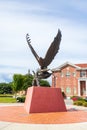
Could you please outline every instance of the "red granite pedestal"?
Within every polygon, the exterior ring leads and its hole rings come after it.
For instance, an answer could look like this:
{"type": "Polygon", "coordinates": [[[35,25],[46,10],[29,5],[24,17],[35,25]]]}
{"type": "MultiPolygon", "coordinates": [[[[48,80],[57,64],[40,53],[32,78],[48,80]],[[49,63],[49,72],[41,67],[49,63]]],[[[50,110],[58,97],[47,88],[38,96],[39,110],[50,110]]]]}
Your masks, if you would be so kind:
{"type": "Polygon", "coordinates": [[[66,108],[63,97],[61,91],[61,89],[59,88],[54,88],[50,87],[52,88],[46,87],[37,87],[33,86],[28,88],[25,102],[24,107],[27,113],[37,113],[52,112],[62,112],[67,111],[66,108]]]}

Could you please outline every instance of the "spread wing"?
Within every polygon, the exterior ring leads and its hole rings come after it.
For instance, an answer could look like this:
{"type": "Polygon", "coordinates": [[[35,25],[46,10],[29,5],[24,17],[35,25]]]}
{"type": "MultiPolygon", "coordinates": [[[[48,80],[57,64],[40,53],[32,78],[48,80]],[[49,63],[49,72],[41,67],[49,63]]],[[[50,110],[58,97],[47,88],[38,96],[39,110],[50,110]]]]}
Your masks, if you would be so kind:
{"type": "Polygon", "coordinates": [[[44,66],[46,67],[51,63],[55,56],[58,52],[61,40],[61,35],[62,37],[61,32],[59,29],[58,32],[56,36],[50,46],[45,56],[44,61],[44,66]]]}
{"type": "Polygon", "coordinates": [[[30,43],[31,42],[29,36],[29,34],[26,34],[26,39],[29,46],[31,50],[38,62],[39,64],[39,60],[40,58],[37,54],[33,48],[30,43]]]}

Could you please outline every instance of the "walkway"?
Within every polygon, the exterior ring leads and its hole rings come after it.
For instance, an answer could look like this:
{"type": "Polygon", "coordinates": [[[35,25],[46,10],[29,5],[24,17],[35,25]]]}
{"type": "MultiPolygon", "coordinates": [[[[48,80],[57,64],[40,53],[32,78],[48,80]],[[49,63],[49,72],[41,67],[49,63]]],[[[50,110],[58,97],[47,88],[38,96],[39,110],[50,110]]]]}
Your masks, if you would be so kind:
{"type": "Polygon", "coordinates": [[[77,107],[72,105],[69,104],[71,103],[67,104],[67,112],[60,112],[44,113],[28,114],[25,112],[23,104],[10,104],[12,105],[6,104],[1,104],[0,107],[0,130],[20,130],[18,129],[25,130],[23,129],[30,130],[42,129],[49,130],[55,130],[59,129],[64,130],[71,130],[75,128],[75,129],[82,130],[87,130],[87,108],[81,107],[77,107]]]}
{"type": "Polygon", "coordinates": [[[67,112],[60,112],[44,113],[39,113],[31,114],[27,114],[26,111],[25,111],[23,106],[9,106],[5,107],[7,106],[3,107],[4,106],[0,107],[0,120],[3,121],[11,122],[20,123],[36,124],[61,124],[72,123],[87,122],[87,111],[83,111],[74,109],[71,108],[70,110],[69,108],[67,112]]]}

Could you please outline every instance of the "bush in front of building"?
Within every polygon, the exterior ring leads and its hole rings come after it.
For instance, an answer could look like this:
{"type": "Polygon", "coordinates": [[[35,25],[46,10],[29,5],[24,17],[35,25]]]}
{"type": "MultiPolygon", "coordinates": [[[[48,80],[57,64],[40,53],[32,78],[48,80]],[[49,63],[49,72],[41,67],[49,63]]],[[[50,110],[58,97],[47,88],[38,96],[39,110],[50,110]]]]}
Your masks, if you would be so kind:
{"type": "Polygon", "coordinates": [[[74,97],[75,100],[74,101],[72,97],[73,103],[74,105],[87,107],[87,100],[81,97],[76,98],[78,97],[74,97]]]}
{"type": "Polygon", "coordinates": [[[74,103],[72,104],[79,106],[83,106],[83,101],[74,101],[74,103]]]}
{"type": "Polygon", "coordinates": [[[25,101],[25,97],[17,97],[17,102],[19,102],[24,103],[25,101]]]}
{"type": "Polygon", "coordinates": [[[70,98],[74,101],[82,100],[82,98],[78,96],[73,96],[70,98]]]}
{"type": "Polygon", "coordinates": [[[83,105],[85,107],[87,107],[87,102],[84,102],[83,105]]]}

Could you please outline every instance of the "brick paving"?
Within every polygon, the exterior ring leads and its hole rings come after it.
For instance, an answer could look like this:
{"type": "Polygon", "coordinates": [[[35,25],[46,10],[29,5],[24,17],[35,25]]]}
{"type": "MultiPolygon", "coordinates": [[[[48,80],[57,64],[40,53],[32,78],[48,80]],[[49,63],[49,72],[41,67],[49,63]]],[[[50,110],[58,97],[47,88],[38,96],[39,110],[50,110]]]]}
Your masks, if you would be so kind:
{"type": "Polygon", "coordinates": [[[74,123],[87,122],[87,111],[85,110],[86,111],[82,110],[70,109],[69,108],[67,112],[60,112],[44,113],[39,113],[27,114],[25,110],[24,111],[24,106],[0,106],[0,121],[10,122],[19,123],[35,124],[67,124],[74,123]]]}

